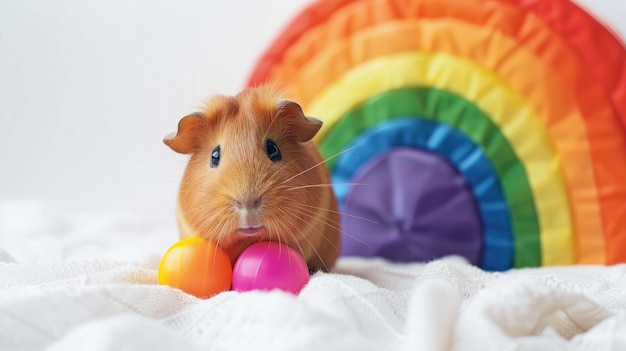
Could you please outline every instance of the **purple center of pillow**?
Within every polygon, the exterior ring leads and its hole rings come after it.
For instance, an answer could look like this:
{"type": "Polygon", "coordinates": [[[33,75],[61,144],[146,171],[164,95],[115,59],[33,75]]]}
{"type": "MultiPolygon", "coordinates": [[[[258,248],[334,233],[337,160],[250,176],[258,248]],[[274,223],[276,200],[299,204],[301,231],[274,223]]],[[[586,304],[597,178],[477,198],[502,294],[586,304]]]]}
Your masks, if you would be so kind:
{"type": "Polygon", "coordinates": [[[342,219],[343,232],[342,255],[347,256],[381,257],[398,262],[422,262],[453,254],[463,256],[473,264],[480,264],[481,250],[483,244],[481,223],[475,202],[464,178],[447,161],[435,154],[417,148],[394,148],[388,152],[371,159],[357,171],[351,181],[352,185],[347,194],[342,219]]]}

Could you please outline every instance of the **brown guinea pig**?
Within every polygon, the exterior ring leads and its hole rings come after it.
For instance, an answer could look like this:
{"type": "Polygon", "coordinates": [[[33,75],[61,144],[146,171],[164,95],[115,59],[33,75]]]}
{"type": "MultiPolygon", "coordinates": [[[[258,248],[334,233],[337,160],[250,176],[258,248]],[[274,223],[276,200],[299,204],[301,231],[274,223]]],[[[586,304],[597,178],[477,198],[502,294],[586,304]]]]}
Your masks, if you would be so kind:
{"type": "Polygon", "coordinates": [[[197,236],[215,240],[229,255],[233,263],[245,248],[258,241],[276,241],[284,243],[301,253],[310,269],[328,271],[334,266],[340,251],[340,225],[336,201],[330,183],[329,173],[312,139],[322,126],[322,121],[306,117],[298,103],[280,99],[271,87],[248,88],[235,96],[218,95],[209,99],[202,111],[180,119],[177,133],[166,137],[164,141],[173,151],[191,155],[180,186],[177,211],[177,218],[181,238],[197,236]]]}

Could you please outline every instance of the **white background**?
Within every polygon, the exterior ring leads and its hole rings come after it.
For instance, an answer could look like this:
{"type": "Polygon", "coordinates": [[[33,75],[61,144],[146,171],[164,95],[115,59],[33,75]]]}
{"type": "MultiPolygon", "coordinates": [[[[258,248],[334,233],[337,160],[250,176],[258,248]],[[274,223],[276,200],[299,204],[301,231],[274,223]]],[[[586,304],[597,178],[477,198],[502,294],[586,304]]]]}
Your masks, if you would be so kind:
{"type": "MultiPolygon", "coordinates": [[[[63,216],[114,211],[133,213],[173,227],[176,192],[187,158],[172,151],[162,143],[163,136],[175,130],[179,118],[196,110],[203,99],[215,93],[234,94],[241,88],[260,54],[290,18],[308,2],[303,0],[222,1],[210,0],[199,1],[107,0],[90,1],[70,0],[38,0],[20,1],[0,0],[0,231],[8,229],[14,215],[24,219],[43,213],[63,216]]],[[[626,33],[626,3],[622,0],[584,0],[591,10],[621,33],[626,33]]]]}

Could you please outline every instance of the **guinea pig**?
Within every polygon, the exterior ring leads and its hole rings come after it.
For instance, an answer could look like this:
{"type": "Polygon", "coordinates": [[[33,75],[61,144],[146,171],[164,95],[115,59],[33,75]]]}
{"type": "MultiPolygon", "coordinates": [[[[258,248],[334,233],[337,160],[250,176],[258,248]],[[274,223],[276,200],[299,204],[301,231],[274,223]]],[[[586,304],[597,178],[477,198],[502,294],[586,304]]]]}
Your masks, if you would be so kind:
{"type": "Polygon", "coordinates": [[[329,172],[316,146],[312,140],[322,126],[322,121],[304,115],[302,108],[295,102],[281,99],[273,88],[266,86],[244,90],[235,96],[216,95],[208,99],[201,111],[185,116],[180,120],[177,131],[165,137],[164,143],[178,153],[191,155],[180,184],[177,207],[177,219],[180,237],[198,236],[213,240],[227,252],[233,263],[245,248],[258,241],[275,241],[283,243],[298,251],[304,258],[311,271],[332,269],[340,253],[340,223],[336,200],[331,186],[329,172]]]}

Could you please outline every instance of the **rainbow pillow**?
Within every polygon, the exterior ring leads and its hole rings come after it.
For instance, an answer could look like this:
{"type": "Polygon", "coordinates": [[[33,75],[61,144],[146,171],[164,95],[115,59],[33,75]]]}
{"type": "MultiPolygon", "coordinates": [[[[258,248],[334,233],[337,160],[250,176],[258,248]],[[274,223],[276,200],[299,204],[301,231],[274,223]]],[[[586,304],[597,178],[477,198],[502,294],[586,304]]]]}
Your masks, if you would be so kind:
{"type": "Polygon", "coordinates": [[[306,113],[326,122],[316,140],[331,172],[342,213],[344,255],[378,256],[397,261],[424,261],[455,253],[486,270],[504,270],[514,267],[581,264],[613,264],[626,261],[626,51],[622,42],[584,10],[567,0],[336,0],[315,2],[298,14],[263,54],[250,77],[248,86],[273,82],[284,88],[288,97],[301,103],[306,113]]]}

